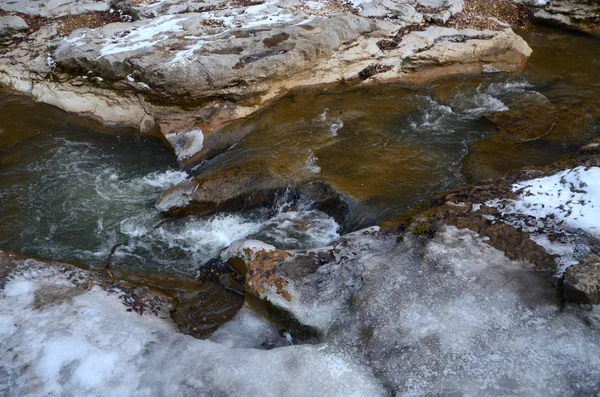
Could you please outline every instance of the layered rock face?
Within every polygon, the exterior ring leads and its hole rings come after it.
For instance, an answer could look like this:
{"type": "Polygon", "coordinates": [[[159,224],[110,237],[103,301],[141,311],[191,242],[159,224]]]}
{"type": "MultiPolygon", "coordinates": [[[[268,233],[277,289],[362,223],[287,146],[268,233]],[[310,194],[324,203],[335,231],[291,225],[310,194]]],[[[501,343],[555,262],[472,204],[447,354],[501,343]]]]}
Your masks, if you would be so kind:
{"type": "Polygon", "coordinates": [[[533,1],[522,1],[520,2],[535,6],[543,6],[539,9],[533,12],[533,16],[537,21],[552,24],[595,35],[600,35],[600,4],[594,0],[537,0],[533,1]]]}
{"type": "Polygon", "coordinates": [[[227,124],[251,114],[295,87],[325,84],[345,86],[403,79],[418,82],[456,74],[480,73],[486,71],[519,71],[532,50],[504,24],[490,21],[484,16],[461,18],[464,3],[458,0],[382,1],[343,3],[328,1],[305,2],[300,0],[241,2],[210,1],[206,2],[173,0],[156,2],[62,2],[56,7],[52,2],[40,7],[36,2],[0,3],[0,10],[44,16],[36,30],[14,42],[3,51],[0,84],[30,95],[40,101],[108,123],[138,128],[144,133],[162,134],[175,149],[181,163],[189,165],[213,156],[239,140],[246,132],[234,130],[226,135],[217,133],[227,124]],[[121,21],[100,26],[89,19],[92,9],[106,22],[121,21]],[[486,28],[471,29],[474,20],[486,21],[486,28]]]}

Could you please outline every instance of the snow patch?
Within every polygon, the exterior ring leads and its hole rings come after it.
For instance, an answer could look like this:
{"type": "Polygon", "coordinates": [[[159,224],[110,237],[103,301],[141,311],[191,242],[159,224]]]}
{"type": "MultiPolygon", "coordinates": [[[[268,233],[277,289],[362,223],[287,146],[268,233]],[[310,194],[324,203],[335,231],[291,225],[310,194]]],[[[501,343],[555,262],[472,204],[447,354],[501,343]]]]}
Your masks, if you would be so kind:
{"type": "Polygon", "coordinates": [[[567,267],[578,262],[582,257],[589,253],[589,248],[585,248],[586,244],[577,243],[578,236],[587,235],[597,239],[600,238],[600,167],[587,168],[583,167],[577,167],[572,169],[565,170],[550,176],[526,181],[514,184],[512,190],[519,193],[518,197],[514,200],[492,200],[484,204],[499,209],[504,221],[520,229],[530,233],[535,242],[542,246],[551,254],[557,254],[561,256],[559,274],[563,272],[567,267]],[[558,231],[562,239],[548,239],[547,231],[558,231]]]}
{"type": "Polygon", "coordinates": [[[172,15],[168,15],[156,18],[149,22],[143,21],[147,23],[134,29],[130,32],[122,36],[113,38],[101,48],[99,58],[106,56],[153,47],[160,42],[167,39],[170,33],[182,32],[183,28],[179,24],[184,18],[172,15]]]}

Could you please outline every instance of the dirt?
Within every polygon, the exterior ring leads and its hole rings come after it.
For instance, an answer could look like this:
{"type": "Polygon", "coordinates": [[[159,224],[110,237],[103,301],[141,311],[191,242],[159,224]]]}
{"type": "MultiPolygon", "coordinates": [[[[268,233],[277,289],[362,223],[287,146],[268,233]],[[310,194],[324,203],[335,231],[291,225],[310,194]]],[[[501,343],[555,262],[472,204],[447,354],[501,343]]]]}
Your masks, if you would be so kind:
{"type": "Polygon", "coordinates": [[[448,27],[453,27],[459,29],[464,29],[469,28],[481,30],[485,29],[494,30],[502,30],[506,27],[494,20],[498,20],[504,22],[514,28],[520,28],[525,27],[531,24],[532,18],[531,14],[527,8],[517,5],[511,0],[465,0],[463,12],[451,17],[447,24],[448,27]]]}
{"type": "Polygon", "coordinates": [[[58,27],[57,29],[60,36],[69,36],[74,30],[82,28],[97,28],[107,24],[122,21],[122,16],[117,12],[112,12],[92,12],[75,16],[69,15],[64,17],[58,18],[53,21],[58,23],[58,27]]]}

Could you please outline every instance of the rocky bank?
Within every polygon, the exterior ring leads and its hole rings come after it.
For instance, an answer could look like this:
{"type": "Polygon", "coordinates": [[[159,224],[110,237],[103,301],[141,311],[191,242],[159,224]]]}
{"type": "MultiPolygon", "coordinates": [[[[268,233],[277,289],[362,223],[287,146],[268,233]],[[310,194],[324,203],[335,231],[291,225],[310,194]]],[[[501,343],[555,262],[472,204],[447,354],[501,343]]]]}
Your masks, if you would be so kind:
{"type": "MultiPolygon", "coordinates": [[[[94,118],[105,123],[136,128],[145,133],[163,137],[175,150],[181,163],[188,166],[219,153],[238,141],[245,133],[233,126],[234,122],[259,110],[290,90],[299,87],[326,85],[346,86],[400,80],[420,82],[453,75],[521,70],[531,51],[527,44],[502,21],[458,0],[413,0],[355,2],[289,0],[283,1],[207,1],[169,0],[152,2],[138,1],[64,1],[40,5],[37,1],[0,2],[6,38],[2,50],[0,85],[71,112],[94,118]]],[[[519,13],[513,4],[505,19],[519,13]]]]}
{"type": "MultiPolygon", "coordinates": [[[[70,265],[0,253],[0,391],[13,395],[93,395],[109,389],[115,395],[357,395],[596,395],[600,389],[600,266],[598,256],[600,249],[600,141],[593,141],[569,159],[546,167],[528,168],[452,190],[412,212],[377,226],[344,235],[330,246],[306,250],[286,250],[256,240],[236,241],[208,264],[200,279],[234,294],[218,314],[229,322],[214,332],[204,315],[212,289],[168,292],[133,286],[109,272],[84,271],[70,265]]],[[[511,2],[497,2],[504,11],[483,12],[481,3],[457,0],[338,1],[196,1],[192,0],[19,2],[0,0],[1,69],[0,84],[46,103],[114,125],[133,127],[171,144],[184,168],[212,157],[239,141],[247,131],[235,129],[236,121],[261,110],[293,88],[328,85],[340,88],[393,81],[422,82],[447,76],[478,73],[515,72],[521,70],[532,50],[500,17],[512,15],[512,25],[527,16],[511,2]]],[[[190,178],[165,192],[156,207],[168,216],[206,215],[225,210],[241,211],[274,204],[282,195],[331,215],[341,226],[350,218],[354,202],[327,184],[297,174],[292,184],[288,175],[258,163],[251,167],[224,169],[190,178]]],[[[596,35],[598,9],[594,2],[524,1],[535,17],[596,35]]],[[[522,141],[537,139],[553,129],[568,129],[567,122],[556,118],[530,129],[531,112],[553,112],[552,104],[511,114],[509,123],[501,113],[488,117],[499,126],[499,135],[522,141]]]]}

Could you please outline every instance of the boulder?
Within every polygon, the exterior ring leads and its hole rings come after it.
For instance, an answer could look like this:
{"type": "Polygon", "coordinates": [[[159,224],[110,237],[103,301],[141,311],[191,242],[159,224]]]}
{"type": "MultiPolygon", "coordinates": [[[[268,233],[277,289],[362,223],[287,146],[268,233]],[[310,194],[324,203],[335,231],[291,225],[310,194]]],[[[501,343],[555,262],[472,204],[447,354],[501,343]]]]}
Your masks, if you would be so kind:
{"type": "Polygon", "coordinates": [[[566,270],[563,283],[564,287],[563,296],[566,300],[586,304],[600,304],[600,256],[595,255],[591,255],[578,265],[573,265],[566,270]]]}
{"type": "Polygon", "coordinates": [[[52,0],[48,1],[28,0],[0,0],[0,10],[11,12],[17,12],[25,14],[38,15],[42,17],[59,17],[69,15],[79,15],[90,12],[99,11],[108,11],[111,6],[110,0],[52,0]]]}
{"type": "Polygon", "coordinates": [[[246,211],[256,208],[291,204],[306,210],[317,209],[333,217],[336,222],[343,226],[348,222],[354,205],[350,198],[337,191],[327,183],[319,181],[307,181],[307,176],[298,175],[292,178],[271,167],[264,161],[257,161],[232,166],[221,170],[212,171],[184,181],[166,190],[157,201],[155,205],[157,210],[168,216],[184,216],[188,215],[205,216],[220,212],[231,212],[246,211]]]}
{"type": "Polygon", "coordinates": [[[5,36],[10,34],[14,32],[23,31],[28,29],[28,26],[25,20],[18,16],[14,15],[12,16],[0,16],[0,36],[5,36]]]}

